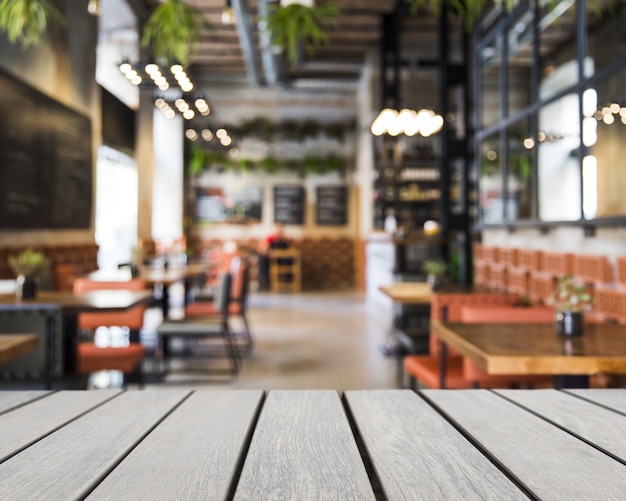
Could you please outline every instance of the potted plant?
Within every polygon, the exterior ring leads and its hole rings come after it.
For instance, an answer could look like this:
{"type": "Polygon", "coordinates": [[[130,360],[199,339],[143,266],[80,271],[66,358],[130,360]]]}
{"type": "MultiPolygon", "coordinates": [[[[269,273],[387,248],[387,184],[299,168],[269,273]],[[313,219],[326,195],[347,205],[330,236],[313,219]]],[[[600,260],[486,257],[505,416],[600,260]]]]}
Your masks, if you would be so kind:
{"type": "Polygon", "coordinates": [[[0,0],[0,33],[6,34],[10,42],[14,44],[19,44],[26,49],[30,46],[38,45],[41,41],[49,25],[60,24],[63,22],[63,17],[51,0],[0,0]]]}
{"type": "Polygon", "coordinates": [[[263,20],[265,24],[265,29],[269,34],[273,44],[286,51],[288,61],[293,68],[297,65],[299,58],[299,53],[302,43],[309,54],[314,51],[315,46],[328,42],[328,37],[322,28],[326,25],[332,24],[340,11],[340,7],[331,1],[327,1],[317,7],[312,0],[281,0],[280,5],[270,5],[268,15],[263,20]]]}
{"type": "Polygon", "coordinates": [[[444,261],[440,260],[426,260],[424,263],[423,268],[427,275],[427,282],[431,287],[433,291],[439,290],[443,286],[444,280],[445,275],[447,270],[447,265],[444,261]]]}
{"type": "Polygon", "coordinates": [[[590,291],[586,285],[577,284],[572,276],[565,276],[558,279],[556,287],[549,298],[548,303],[555,306],[555,327],[558,334],[570,336],[578,336],[583,334],[584,330],[584,312],[590,309],[593,301],[590,291]]]}
{"type": "Polygon", "coordinates": [[[156,59],[168,63],[178,63],[187,66],[197,51],[200,40],[200,34],[203,27],[209,29],[213,27],[210,23],[198,9],[188,4],[183,0],[166,0],[152,11],[145,25],[142,38],[142,47],[151,46],[156,59]]]}
{"type": "Polygon", "coordinates": [[[17,256],[9,256],[8,261],[9,265],[17,277],[16,284],[16,293],[19,299],[31,299],[36,297],[39,278],[49,269],[49,262],[42,253],[31,249],[26,249],[17,256]]]}

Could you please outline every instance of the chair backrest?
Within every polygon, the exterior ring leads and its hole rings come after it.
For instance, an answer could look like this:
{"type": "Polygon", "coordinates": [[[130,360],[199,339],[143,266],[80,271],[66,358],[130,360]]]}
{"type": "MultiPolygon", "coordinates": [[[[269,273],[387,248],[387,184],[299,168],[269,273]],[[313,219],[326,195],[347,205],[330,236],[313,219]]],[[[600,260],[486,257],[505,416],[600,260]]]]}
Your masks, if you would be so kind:
{"type": "MultiPolygon", "coordinates": [[[[143,326],[144,315],[147,305],[143,303],[127,311],[106,313],[84,313],[79,315],[78,320],[78,327],[81,329],[94,329],[101,326],[125,326],[132,330],[139,329],[143,326]]],[[[118,290],[141,291],[147,289],[147,282],[137,279],[132,279],[128,281],[98,281],[83,277],[75,279],[73,287],[73,293],[78,294],[101,290],[118,290]]]]}
{"type": "Polygon", "coordinates": [[[231,274],[228,272],[222,272],[218,277],[218,284],[215,291],[214,302],[215,310],[221,313],[224,322],[226,322],[229,311],[229,306],[231,294],[231,274]]]}
{"type": "MultiPolygon", "coordinates": [[[[461,321],[461,311],[464,306],[511,306],[518,298],[516,294],[498,293],[436,293],[432,295],[431,308],[431,320],[440,320],[452,322],[457,322],[461,321]]],[[[430,335],[430,355],[433,356],[439,354],[439,339],[434,335],[430,335]]],[[[456,354],[453,350],[447,350],[452,355],[456,354]]]]}

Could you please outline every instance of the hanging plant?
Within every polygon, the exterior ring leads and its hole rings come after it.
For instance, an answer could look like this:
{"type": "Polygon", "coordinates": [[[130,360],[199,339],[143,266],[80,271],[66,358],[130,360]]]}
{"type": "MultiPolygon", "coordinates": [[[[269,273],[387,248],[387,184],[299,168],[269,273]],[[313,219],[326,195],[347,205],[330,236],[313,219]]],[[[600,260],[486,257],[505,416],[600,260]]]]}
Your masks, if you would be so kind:
{"type": "Polygon", "coordinates": [[[272,157],[266,157],[261,160],[259,165],[262,170],[268,173],[272,174],[278,172],[279,168],[279,161],[272,157]]]}
{"type": "Polygon", "coordinates": [[[268,33],[273,44],[283,49],[291,66],[295,68],[299,59],[299,52],[302,44],[309,54],[313,53],[316,46],[328,42],[328,37],[323,28],[336,22],[336,18],[341,8],[330,0],[318,6],[310,6],[294,3],[286,6],[274,5],[269,5],[269,14],[264,18],[265,24],[265,29],[268,33]]]}
{"type": "Polygon", "coordinates": [[[24,48],[40,44],[48,26],[62,24],[64,20],[62,15],[50,0],[0,0],[0,33],[4,33],[11,44],[19,44],[24,48]]]}
{"type": "Polygon", "coordinates": [[[168,63],[179,63],[187,66],[198,51],[200,40],[201,28],[212,29],[212,25],[198,9],[189,5],[183,0],[166,0],[152,11],[145,25],[142,40],[142,47],[151,46],[156,59],[168,63]]]}

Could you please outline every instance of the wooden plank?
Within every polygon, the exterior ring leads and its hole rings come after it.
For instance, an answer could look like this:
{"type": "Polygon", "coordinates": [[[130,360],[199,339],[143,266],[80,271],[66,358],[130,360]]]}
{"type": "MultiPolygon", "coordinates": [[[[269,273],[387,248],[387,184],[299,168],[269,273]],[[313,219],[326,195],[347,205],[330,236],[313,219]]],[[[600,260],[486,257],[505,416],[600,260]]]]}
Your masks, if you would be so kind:
{"type": "Polygon", "coordinates": [[[566,432],[495,394],[487,390],[470,390],[460,391],[430,390],[421,392],[427,399],[431,401],[464,430],[535,496],[541,499],[623,499],[626,488],[626,468],[622,464],[566,432]]]}
{"type": "Polygon", "coordinates": [[[626,414],[626,389],[577,389],[575,390],[567,390],[567,392],[577,396],[622,413],[626,414]]]}
{"type": "Polygon", "coordinates": [[[4,363],[36,349],[39,343],[39,338],[37,334],[0,334],[0,363],[4,363]]]}
{"type": "Polygon", "coordinates": [[[527,499],[526,495],[480,452],[474,447],[451,425],[431,407],[414,393],[407,390],[389,391],[350,391],[344,394],[387,499],[527,499]]]}
{"type": "Polygon", "coordinates": [[[11,500],[35,499],[62,500],[82,498],[96,486],[128,453],[162,419],[190,393],[186,391],[143,391],[125,393],[63,427],[0,465],[0,490],[4,499],[11,500]]]}
{"type": "Polygon", "coordinates": [[[602,408],[594,404],[559,391],[553,390],[501,390],[497,393],[535,412],[545,418],[617,457],[626,460],[626,416],[602,408]]]}
{"type": "Polygon", "coordinates": [[[91,409],[112,398],[121,392],[107,390],[95,392],[62,392],[52,394],[46,398],[35,401],[26,406],[18,408],[11,412],[0,416],[0,462],[7,458],[91,409]]]}
{"type": "Polygon", "coordinates": [[[255,417],[262,400],[263,391],[202,391],[195,393],[169,416],[104,480],[88,498],[89,500],[134,499],[224,499],[228,497],[231,485],[242,460],[242,453],[252,431],[255,417]]]}
{"type": "Polygon", "coordinates": [[[0,391],[0,414],[33,401],[41,398],[51,393],[48,391],[0,391]]]}
{"type": "Polygon", "coordinates": [[[269,393],[256,428],[235,495],[236,500],[330,499],[353,500],[374,499],[374,494],[339,397],[335,391],[321,391],[273,391],[269,393]]]}

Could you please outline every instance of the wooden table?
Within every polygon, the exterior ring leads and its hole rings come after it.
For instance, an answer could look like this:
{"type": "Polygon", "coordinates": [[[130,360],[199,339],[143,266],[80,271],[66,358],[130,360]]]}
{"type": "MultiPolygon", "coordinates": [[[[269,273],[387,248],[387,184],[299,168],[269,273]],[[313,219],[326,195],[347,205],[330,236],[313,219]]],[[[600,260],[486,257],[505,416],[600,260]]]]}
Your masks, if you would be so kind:
{"type": "MultiPolygon", "coordinates": [[[[76,353],[78,341],[77,333],[78,329],[78,318],[79,313],[98,312],[109,312],[124,311],[153,300],[153,295],[151,291],[104,290],[106,291],[95,291],[82,294],[75,294],[70,292],[50,291],[40,291],[34,300],[18,301],[15,295],[0,295],[0,304],[13,305],[56,305],[61,309],[63,316],[64,350],[64,357],[65,371],[71,373],[75,372],[76,360],[76,353]]],[[[54,341],[47,344],[52,349],[54,341]]]]}
{"type": "Polygon", "coordinates": [[[39,340],[37,334],[10,334],[0,333],[0,363],[6,362],[31,351],[37,348],[39,340]]]}
{"type": "Polygon", "coordinates": [[[341,396],[333,391],[175,391],[9,392],[0,393],[0,491],[6,500],[41,499],[134,499],[337,500],[410,499],[624,499],[626,482],[626,390],[512,390],[422,391],[418,395],[407,390],[350,391],[341,396]]]}
{"type": "MultiPolygon", "coordinates": [[[[167,268],[162,267],[158,268],[145,266],[139,267],[139,273],[135,278],[142,280],[153,286],[158,285],[162,286],[161,302],[164,319],[168,319],[169,309],[169,286],[175,283],[182,282],[185,288],[185,302],[187,301],[193,280],[203,277],[213,264],[209,263],[195,263],[183,266],[171,266],[167,268]]],[[[133,278],[129,270],[116,270],[112,271],[97,271],[87,275],[91,280],[102,281],[113,281],[120,282],[127,281],[133,278]]]]}
{"type": "Polygon", "coordinates": [[[555,383],[559,386],[571,384],[584,385],[588,384],[588,375],[600,373],[626,373],[626,326],[604,323],[586,324],[584,336],[577,337],[557,336],[553,324],[481,324],[447,323],[432,321],[432,329],[441,341],[471,360],[490,374],[551,374],[557,376],[555,383]],[[582,377],[564,377],[564,375],[581,375],[582,377]]]}
{"type": "Polygon", "coordinates": [[[399,283],[395,283],[387,286],[382,286],[378,289],[395,303],[406,304],[430,304],[432,296],[432,289],[427,283],[417,282],[403,282],[399,283]]]}

